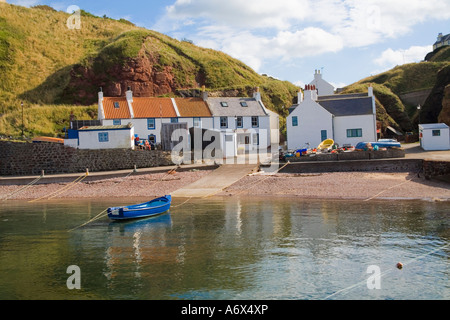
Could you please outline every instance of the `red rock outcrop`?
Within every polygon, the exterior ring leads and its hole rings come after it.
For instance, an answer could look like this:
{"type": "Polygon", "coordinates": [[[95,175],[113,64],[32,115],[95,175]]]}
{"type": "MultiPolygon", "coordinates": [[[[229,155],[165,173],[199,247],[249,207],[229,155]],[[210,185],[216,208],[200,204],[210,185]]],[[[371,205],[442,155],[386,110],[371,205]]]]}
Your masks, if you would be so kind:
{"type": "MultiPolygon", "coordinates": [[[[105,96],[117,97],[124,96],[128,87],[132,88],[134,96],[158,96],[166,94],[173,93],[181,87],[176,81],[173,68],[170,66],[161,66],[152,56],[146,55],[140,55],[136,58],[130,58],[122,64],[117,64],[112,67],[95,73],[94,69],[99,69],[98,67],[94,68],[78,65],[73,68],[70,74],[71,80],[64,94],[72,97],[77,103],[88,105],[95,103],[97,101],[99,88],[102,87],[105,96]]],[[[195,87],[197,83],[192,83],[190,87],[195,87]]]]}

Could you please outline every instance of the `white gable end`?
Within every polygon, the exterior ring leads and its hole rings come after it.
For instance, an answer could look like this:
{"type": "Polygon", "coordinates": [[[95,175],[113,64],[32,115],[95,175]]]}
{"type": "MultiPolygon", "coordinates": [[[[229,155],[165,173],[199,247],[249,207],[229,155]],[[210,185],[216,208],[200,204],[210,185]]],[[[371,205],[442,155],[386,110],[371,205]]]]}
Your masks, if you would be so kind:
{"type": "Polygon", "coordinates": [[[327,139],[333,137],[333,115],[313,100],[309,99],[305,99],[301,104],[296,107],[287,119],[287,137],[288,149],[299,149],[305,147],[309,142],[310,148],[315,148],[322,142],[323,134],[325,134],[327,139]]]}

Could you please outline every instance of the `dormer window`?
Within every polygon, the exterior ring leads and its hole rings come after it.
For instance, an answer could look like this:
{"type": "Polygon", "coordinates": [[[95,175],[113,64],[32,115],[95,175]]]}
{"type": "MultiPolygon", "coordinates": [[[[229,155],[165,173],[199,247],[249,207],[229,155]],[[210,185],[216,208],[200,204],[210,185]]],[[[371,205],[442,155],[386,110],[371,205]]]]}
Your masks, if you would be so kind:
{"type": "Polygon", "coordinates": [[[228,103],[226,102],[222,102],[220,103],[222,107],[228,107],[228,103]]]}
{"type": "Polygon", "coordinates": [[[243,101],[239,103],[242,105],[240,106],[244,107],[248,107],[248,106],[247,102],[243,101]]]}
{"type": "Polygon", "coordinates": [[[114,102],[114,108],[118,109],[119,107],[120,109],[120,105],[119,102],[114,102]]]}

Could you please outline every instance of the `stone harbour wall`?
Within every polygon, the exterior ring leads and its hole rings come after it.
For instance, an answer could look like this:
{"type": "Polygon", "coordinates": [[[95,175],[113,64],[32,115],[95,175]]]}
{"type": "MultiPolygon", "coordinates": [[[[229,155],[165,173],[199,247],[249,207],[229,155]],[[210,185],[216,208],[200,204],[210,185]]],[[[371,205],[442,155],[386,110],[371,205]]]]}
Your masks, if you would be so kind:
{"type": "Polygon", "coordinates": [[[306,156],[287,158],[290,162],[300,162],[323,161],[337,161],[360,160],[388,159],[393,158],[404,158],[406,154],[404,149],[395,148],[391,148],[384,151],[360,151],[337,153],[328,153],[318,154],[311,156],[306,156]]]}
{"type": "Polygon", "coordinates": [[[65,146],[61,144],[47,143],[24,143],[0,141],[0,176],[9,176],[39,175],[44,171],[46,175],[51,174],[78,173],[86,172],[86,168],[91,172],[122,170],[137,168],[147,168],[161,166],[168,166],[173,164],[169,152],[154,150],[108,149],[102,150],[80,150],[65,146]]]}
{"type": "Polygon", "coordinates": [[[423,173],[426,179],[430,179],[435,178],[444,180],[450,182],[450,161],[423,160],[423,173]]]}
{"type": "Polygon", "coordinates": [[[423,160],[417,159],[390,159],[380,160],[374,159],[376,160],[363,160],[341,161],[337,161],[333,162],[329,161],[317,162],[318,161],[304,162],[295,162],[290,164],[280,171],[282,173],[321,173],[344,172],[408,172],[419,173],[422,168],[422,164],[423,160]]]}

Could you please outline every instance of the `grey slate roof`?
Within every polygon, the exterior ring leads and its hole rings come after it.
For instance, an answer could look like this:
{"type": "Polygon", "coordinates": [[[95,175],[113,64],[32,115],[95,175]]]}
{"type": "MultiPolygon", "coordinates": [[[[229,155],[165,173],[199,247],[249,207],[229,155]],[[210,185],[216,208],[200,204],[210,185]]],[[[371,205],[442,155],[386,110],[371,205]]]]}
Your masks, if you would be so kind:
{"type": "Polygon", "coordinates": [[[206,100],[213,116],[226,116],[230,117],[239,116],[267,116],[267,115],[260,103],[253,98],[226,97],[214,98],[216,97],[211,97],[206,100]],[[224,107],[220,104],[223,102],[227,103],[228,107],[224,107]],[[241,102],[247,103],[247,107],[242,107],[241,102]]]}
{"type": "Polygon", "coordinates": [[[431,124],[422,124],[418,125],[420,126],[424,129],[446,129],[450,127],[445,124],[446,123],[435,123],[431,124]]]}
{"type": "Polygon", "coordinates": [[[323,96],[319,96],[318,99],[319,101],[324,100],[334,100],[338,99],[355,98],[362,97],[366,97],[369,95],[366,93],[353,93],[351,94],[343,94],[335,95],[323,96]]]}
{"type": "Polygon", "coordinates": [[[443,43],[450,40],[450,34],[446,34],[448,35],[444,35],[441,39],[440,41],[437,41],[433,44],[436,45],[440,43],[443,43]]]}
{"type": "Polygon", "coordinates": [[[88,127],[80,128],[79,131],[93,131],[112,130],[117,130],[130,129],[134,126],[130,123],[127,125],[118,125],[100,126],[90,126],[88,127]]]}
{"type": "Polygon", "coordinates": [[[340,96],[336,96],[337,99],[320,100],[316,102],[332,114],[336,116],[343,116],[366,115],[373,114],[373,102],[372,97],[364,96],[365,97],[345,98],[337,98],[340,96]]]}

